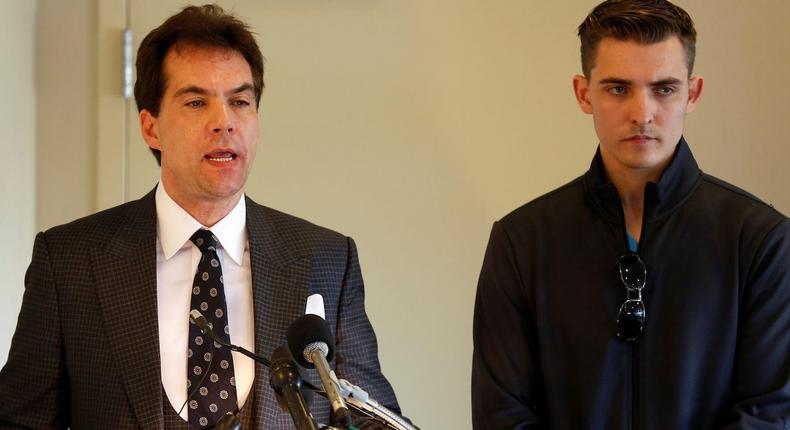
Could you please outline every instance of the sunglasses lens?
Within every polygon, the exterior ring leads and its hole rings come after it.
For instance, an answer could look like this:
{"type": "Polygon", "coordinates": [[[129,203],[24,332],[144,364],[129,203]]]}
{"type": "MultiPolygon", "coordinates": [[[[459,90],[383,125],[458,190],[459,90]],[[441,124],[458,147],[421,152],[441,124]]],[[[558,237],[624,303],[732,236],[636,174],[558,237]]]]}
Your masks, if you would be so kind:
{"type": "Polygon", "coordinates": [[[619,266],[621,278],[626,287],[630,289],[640,289],[644,287],[646,275],[646,267],[638,255],[632,254],[620,257],[619,262],[619,266]]]}
{"type": "Polygon", "coordinates": [[[645,310],[644,303],[640,300],[626,300],[621,307],[617,321],[617,335],[622,339],[628,341],[632,341],[639,338],[643,330],[645,319],[645,310]]]}

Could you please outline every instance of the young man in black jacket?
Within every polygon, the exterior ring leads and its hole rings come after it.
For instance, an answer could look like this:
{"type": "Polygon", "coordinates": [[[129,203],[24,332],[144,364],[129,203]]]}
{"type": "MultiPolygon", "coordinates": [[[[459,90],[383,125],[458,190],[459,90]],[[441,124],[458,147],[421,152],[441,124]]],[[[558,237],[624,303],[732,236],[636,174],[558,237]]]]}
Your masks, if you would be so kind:
{"type": "Polygon", "coordinates": [[[608,0],[597,6],[579,27],[584,75],[573,78],[573,88],[582,111],[591,114],[600,143],[589,171],[572,182],[521,207],[494,224],[479,281],[475,308],[472,389],[474,429],[790,429],[790,220],[750,194],[700,171],[682,134],[685,115],[693,110],[703,88],[703,78],[692,75],[696,34],[691,18],[680,8],[664,0],[608,0]]]}

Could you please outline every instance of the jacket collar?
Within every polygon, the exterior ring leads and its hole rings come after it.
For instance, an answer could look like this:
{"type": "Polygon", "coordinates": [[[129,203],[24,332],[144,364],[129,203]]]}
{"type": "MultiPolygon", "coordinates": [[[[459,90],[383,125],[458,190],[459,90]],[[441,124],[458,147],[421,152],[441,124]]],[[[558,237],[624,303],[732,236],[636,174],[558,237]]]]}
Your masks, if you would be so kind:
{"type": "MultiPolygon", "coordinates": [[[[682,136],[676,147],[673,159],[662,174],[658,182],[648,182],[645,187],[645,216],[648,223],[667,215],[685,201],[702,178],[702,174],[685,140],[682,136]]],[[[599,148],[596,152],[589,169],[583,176],[586,194],[598,211],[608,220],[613,223],[622,224],[623,220],[621,203],[617,190],[606,174],[599,148]]]]}

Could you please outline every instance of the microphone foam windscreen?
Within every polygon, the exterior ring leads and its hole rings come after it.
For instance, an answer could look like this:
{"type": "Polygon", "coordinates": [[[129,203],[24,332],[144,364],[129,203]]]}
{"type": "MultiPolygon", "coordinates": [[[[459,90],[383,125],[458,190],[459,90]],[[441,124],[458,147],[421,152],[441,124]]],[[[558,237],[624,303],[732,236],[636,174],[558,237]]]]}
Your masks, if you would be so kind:
{"type": "Polygon", "coordinates": [[[287,330],[288,345],[294,358],[303,366],[307,368],[312,368],[315,366],[304,358],[304,351],[306,347],[312,343],[319,342],[325,343],[328,347],[328,352],[326,356],[327,361],[331,361],[334,353],[334,339],[329,327],[325,320],[319,316],[311,314],[306,314],[295,320],[287,330]]]}

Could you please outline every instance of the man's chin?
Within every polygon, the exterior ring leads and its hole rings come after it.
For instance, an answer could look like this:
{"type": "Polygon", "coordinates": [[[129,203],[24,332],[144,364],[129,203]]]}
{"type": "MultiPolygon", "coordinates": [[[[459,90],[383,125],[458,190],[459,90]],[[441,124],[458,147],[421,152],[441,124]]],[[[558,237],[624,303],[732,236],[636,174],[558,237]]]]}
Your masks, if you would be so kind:
{"type": "Polygon", "coordinates": [[[204,187],[204,194],[208,199],[220,202],[238,198],[243,193],[244,183],[235,183],[231,184],[227,183],[212,184],[208,184],[208,186],[204,187]]]}
{"type": "Polygon", "coordinates": [[[630,171],[641,175],[648,174],[661,173],[670,160],[663,157],[634,157],[623,163],[630,171]]]}

